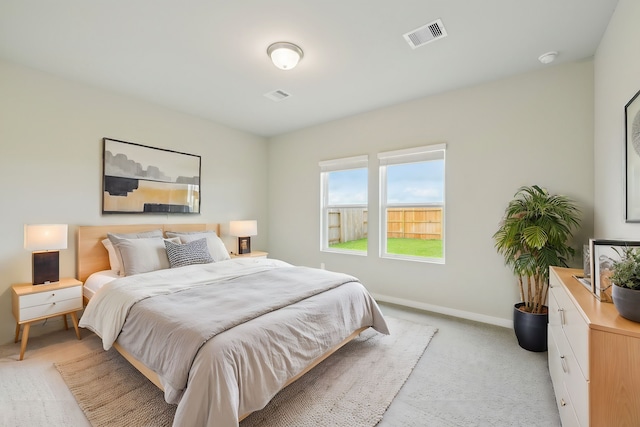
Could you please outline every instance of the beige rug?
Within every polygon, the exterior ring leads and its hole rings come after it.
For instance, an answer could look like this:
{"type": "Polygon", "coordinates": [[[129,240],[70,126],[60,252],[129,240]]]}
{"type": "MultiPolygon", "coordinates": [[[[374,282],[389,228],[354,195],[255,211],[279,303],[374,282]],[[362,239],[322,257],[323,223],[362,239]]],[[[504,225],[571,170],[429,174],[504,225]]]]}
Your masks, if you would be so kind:
{"type": "MultiPolygon", "coordinates": [[[[410,374],[437,330],[432,327],[387,317],[392,335],[386,336],[369,329],[280,393],[262,410],[254,413],[242,422],[241,427],[267,426],[272,427],[336,426],[371,427],[378,423],[389,405],[410,374]]],[[[171,426],[176,407],[164,401],[162,393],[113,349],[107,352],[95,351],[55,365],[93,426],[171,426]]]]}

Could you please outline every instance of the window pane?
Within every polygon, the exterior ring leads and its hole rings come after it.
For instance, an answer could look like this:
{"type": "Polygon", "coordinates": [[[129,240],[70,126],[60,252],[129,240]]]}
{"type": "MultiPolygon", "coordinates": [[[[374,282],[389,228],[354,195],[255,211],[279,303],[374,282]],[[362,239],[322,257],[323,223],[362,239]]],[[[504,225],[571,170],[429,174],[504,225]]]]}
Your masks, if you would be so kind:
{"type": "Polygon", "coordinates": [[[443,203],[444,197],[444,160],[434,160],[432,161],[403,164],[391,165],[387,167],[387,204],[424,203],[443,203]]]}
{"type": "Polygon", "coordinates": [[[327,250],[363,254],[367,253],[368,207],[367,203],[368,197],[368,170],[364,168],[331,171],[324,173],[325,187],[326,194],[323,198],[325,204],[323,208],[323,240],[322,249],[327,250]]]}
{"type": "Polygon", "coordinates": [[[367,183],[367,169],[355,169],[349,170],[330,172],[328,179],[328,206],[363,204],[366,205],[368,196],[367,183]]]}
{"type": "Polygon", "coordinates": [[[383,202],[386,220],[383,236],[386,240],[382,245],[382,255],[411,259],[444,259],[443,241],[444,199],[444,159],[389,164],[381,167],[384,171],[386,190],[386,198],[383,202]]]}

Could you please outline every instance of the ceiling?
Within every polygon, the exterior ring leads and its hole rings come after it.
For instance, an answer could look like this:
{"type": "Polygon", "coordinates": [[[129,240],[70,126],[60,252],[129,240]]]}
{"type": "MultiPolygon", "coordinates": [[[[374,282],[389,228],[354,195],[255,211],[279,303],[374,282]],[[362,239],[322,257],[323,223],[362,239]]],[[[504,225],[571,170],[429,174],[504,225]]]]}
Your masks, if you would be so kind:
{"type": "Polygon", "coordinates": [[[398,103],[554,65],[593,56],[618,0],[203,0],[0,0],[0,58],[50,73],[133,96],[261,136],[268,137],[398,103]],[[283,71],[274,67],[265,53],[268,46],[275,41],[290,41],[304,49],[304,57],[295,70],[283,71]],[[402,35],[440,18],[448,36],[412,50],[402,35]],[[289,98],[276,103],[263,95],[277,89],[292,94],[289,98]],[[536,58],[548,51],[560,52],[554,64],[542,65],[536,58]]]}

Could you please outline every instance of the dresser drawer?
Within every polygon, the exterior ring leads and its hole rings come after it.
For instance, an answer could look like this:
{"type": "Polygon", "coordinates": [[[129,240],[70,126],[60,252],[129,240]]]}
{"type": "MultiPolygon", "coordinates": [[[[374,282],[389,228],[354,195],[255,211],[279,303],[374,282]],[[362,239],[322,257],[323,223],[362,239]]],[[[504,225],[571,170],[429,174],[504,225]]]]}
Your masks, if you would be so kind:
{"type": "Polygon", "coordinates": [[[60,302],[64,300],[82,297],[82,291],[81,286],[75,286],[71,287],[49,291],[39,292],[20,296],[19,301],[19,305],[21,310],[25,308],[54,303],[60,302]]]}
{"type": "Polygon", "coordinates": [[[557,394],[556,395],[557,402],[559,410],[559,414],[561,419],[562,427],[588,427],[588,424],[581,424],[576,414],[569,394],[565,392],[564,397],[559,398],[557,394]]]}
{"type": "Polygon", "coordinates": [[[581,425],[588,425],[589,421],[589,407],[588,382],[583,375],[575,355],[566,337],[562,333],[558,335],[550,328],[549,333],[551,334],[550,341],[552,349],[549,350],[549,362],[550,372],[554,376],[553,381],[557,382],[561,380],[572,404],[573,409],[581,425]]]}
{"type": "Polygon", "coordinates": [[[82,309],[82,297],[77,297],[75,298],[67,299],[60,301],[54,301],[39,305],[20,309],[19,316],[20,317],[19,321],[23,322],[42,317],[50,317],[57,314],[82,309]]]}
{"type": "Polygon", "coordinates": [[[583,426],[588,427],[588,413],[587,415],[586,424],[581,424],[578,420],[573,402],[571,396],[566,387],[565,381],[567,377],[564,371],[563,364],[555,337],[550,330],[549,337],[548,350],[549,368],[559,413],[563,427],[572,426],[583,426]]]}
{"type": "Polygon", "coordinates": [[[589,332],[589,328],[586,322],[569,296],[562,286],[558,283],[556,278],[551,275],[552,285],[550,290],[549,307],[549,324],[552,330],[557,331],[557,325],[561,327],[563,332],[571,347],[585,379],[589,380],[588,340],[589,332]]]}

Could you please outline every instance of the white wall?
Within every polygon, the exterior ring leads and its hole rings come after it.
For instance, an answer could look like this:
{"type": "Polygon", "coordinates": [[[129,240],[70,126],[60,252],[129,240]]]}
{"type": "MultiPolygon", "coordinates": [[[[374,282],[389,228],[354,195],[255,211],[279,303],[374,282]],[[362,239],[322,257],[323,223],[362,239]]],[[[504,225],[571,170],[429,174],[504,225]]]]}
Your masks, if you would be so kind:
{"type": "Polygon", "coordinates": [[[600,238],[620,238],[632,240],[640,239],[640,223],[625,223],[625,129],[624,106],[640,88],[640,25],[640,3],[636,0],[620,0],[597,51],[594,62],[595,98],[595,225],[594,236],[600,238]]]}
{"type": "Polygon", "coordinates": [[[271,255],[294,263],[317,267],[324,262],[327,269],[348,272],[360,278],[370,291],[384,299],[503,325],[510,325],[514,303],[518,300],[515,281],[494,249],[492,238],[508,202],[520,186],[537,184],[574,198],[584,210],[583,228],[575,240],[580,245],[592,234],[593,225],[593,63],[587,61],[551,67],[504,80],[426,98],[328,123],[271,139],[269,151],[269,250],[271,255]],[[447,142],[446,174],[446,265],[441,265],[381,259],[377,256],[378,198],[377,152],[447,142]],[[369,198],[369,253],[367,257],[319,252],[319,161],[368,153],[370,159],[369,198]]]}
{"type": "MultiPolygon", "coordinates": [[[[31,281],[31,253],[23,249],[23,225],[27,223],[69,223],[69,249],[61,251],[61,276],[75,276],[75,231],[77,226],[117,223],[221,222],[223,238],[228,228],[228,221],[235,219],[258,219],[260,234],[253,239],[255,248],[265,247],[268,238],[267,213],[267,144],[265,139],[131,98],[63,79],[5,62],[0,62],[0,194],[3,230],[0,248],[0,343],[12,341],[15,325],[11,312],[11,284],[31,281]],[[202,155],[202,198],[201,215],[101,215],[102,140],[104,136],[136,143],[202,155]]],[[[235,238],[224,237],[229,250],[235,250],[235,238]]],[[[35,327],[31,331],[35,336],[41,328],[35,327]]]]}

